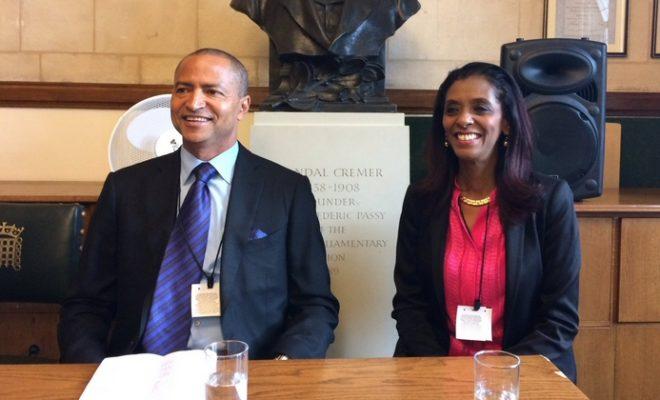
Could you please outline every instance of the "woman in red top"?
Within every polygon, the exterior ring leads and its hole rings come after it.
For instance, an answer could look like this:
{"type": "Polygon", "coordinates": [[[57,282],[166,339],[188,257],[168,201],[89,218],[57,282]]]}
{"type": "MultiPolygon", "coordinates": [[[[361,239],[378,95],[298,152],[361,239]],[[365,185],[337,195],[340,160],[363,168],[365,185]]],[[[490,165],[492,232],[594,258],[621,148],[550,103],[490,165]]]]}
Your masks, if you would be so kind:
{"type": "Polygon", "coordinates": [[[573,381],[577,377],[572,344],[578,329],[578,285],[581,260],[578,227],[571,190],[564,181],[532,172],[532,132],[529,118],[520,90],[511,76],[498,66],[485,63],[470,63],[450,73],[439,89],[433,116],[433,130],[428,143],[428,174],[423,181],[408,188],[400,221],[395,270],[396,293],[393,302],[399,337],[394,356],[471,355],[482,349],[502,349],[518,354],[542,354],[549,358],[573,381]]]}

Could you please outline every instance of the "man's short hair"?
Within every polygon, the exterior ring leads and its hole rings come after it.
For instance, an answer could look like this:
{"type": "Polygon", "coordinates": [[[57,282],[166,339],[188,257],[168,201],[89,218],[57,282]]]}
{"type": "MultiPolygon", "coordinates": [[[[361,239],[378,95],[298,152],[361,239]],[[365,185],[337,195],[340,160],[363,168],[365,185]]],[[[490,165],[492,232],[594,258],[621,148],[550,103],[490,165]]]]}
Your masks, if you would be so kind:
{"type": "Polygon", "coordinates": [[[183,62],[190,57],[204,55],[210,55],[220,57],[228,60],[238,80],[239,96],[246,96],[248,93],[248,74],[246,69],[240,60],[228,52],[214,48],[201,48],[184,56],[178,64],[175,70],[175,76],[176,76],[183,62]]]}

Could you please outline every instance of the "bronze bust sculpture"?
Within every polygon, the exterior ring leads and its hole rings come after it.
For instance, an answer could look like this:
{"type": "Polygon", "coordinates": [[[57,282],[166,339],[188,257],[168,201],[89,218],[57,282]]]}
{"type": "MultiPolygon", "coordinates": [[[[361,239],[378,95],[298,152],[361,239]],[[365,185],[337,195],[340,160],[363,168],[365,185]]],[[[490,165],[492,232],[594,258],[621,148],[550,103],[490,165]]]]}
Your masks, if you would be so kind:
{"type": "Polygon", "coordinates": [[[329,111],[367,111],[371,112],[394,111],[396,106],[390,103],[384,93],[385,66],[384,43],[405,21],[420,9],[418,0],[232,0],[230,6],[247,15],[270,36],[270,95],[264,104],[264,109],[276,110],[329,111]]]}

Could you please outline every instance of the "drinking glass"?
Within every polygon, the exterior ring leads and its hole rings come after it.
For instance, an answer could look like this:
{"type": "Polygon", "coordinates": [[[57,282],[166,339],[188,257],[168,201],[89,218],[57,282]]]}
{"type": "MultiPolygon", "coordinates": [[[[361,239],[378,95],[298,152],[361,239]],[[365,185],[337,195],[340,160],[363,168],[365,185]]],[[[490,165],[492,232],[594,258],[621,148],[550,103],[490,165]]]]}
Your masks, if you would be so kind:
{"type": "Polygon", "coordinates": [[[248,344],[237,340],[224,340],[222,341],[214,342],[206,346],[204,350],[207,362],[209,375],[206,384],[206,400],[247,400],[248,374],[248,344]]]}
{"type": "Polygon", "coordinates": [[[517,400],[519,397],[519,380],[520,358],[513,354],[504,351],[494,350],[484,350],[474,354],[474,400],[517,400]]]}

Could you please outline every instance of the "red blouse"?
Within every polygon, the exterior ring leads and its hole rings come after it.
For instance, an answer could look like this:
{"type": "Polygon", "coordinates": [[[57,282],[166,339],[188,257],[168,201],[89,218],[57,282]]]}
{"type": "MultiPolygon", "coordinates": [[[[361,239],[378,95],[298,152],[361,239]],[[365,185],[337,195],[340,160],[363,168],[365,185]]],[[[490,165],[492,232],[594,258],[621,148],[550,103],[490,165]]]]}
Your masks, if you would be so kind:
{"type": "Polygon", "coordinates": [[[452,196],[445,256],[444,273],[445,298],[450,341],[449,356],[472,355],[478,351],[486,349],[501,349],[503,339],[506,281],[506,252],[504,231],[499,217],[497,200],[495,191],[490,195],[491,201],[489,205],[481,208],[471,234],[466,225],[459,206],[460,189],[456,184],[452,196]],[[472,306],[478,297],[482,260],[482,254],[485,255],[481,304],[492,309],[492,342],[473,341],[456,339],[455,333],[457,306],[462,305],[472,306]],[[487,249],[483,252],[484,243],[487,249]],[[487,237],[483,238],[487,229],[487,237]]]}

